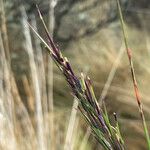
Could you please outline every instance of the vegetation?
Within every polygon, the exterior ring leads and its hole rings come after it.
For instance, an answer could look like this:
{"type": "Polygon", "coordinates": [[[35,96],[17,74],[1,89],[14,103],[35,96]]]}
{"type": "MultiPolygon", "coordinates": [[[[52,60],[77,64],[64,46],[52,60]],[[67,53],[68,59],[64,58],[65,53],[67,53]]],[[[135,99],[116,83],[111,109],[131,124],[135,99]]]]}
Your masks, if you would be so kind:
{"type": "MultiPolygon", "coordinates": [[[[134,96],[130,95],[130,91],[125,91],[123,83],[124,77],[121,83],[121,88],[114,86],[114,76],[119,66],[118,72],[122,72],[120,69],[127,71],[129,67],[123,68],[120,59],[122,58],[124,50],[124,46],[118,51],[111,50],[118,47],[105,46],[110,50],[110,54],[103,47],[100,52],[95,50],[94,46],[89,47],[91,42],[92,42],[99,47],[99,42],[91,38],[88,43],[81,39],[77,35],[76,40],[82,45],[86,45],[90,51],[88,53],[81,50],[74,51],[62,52],[54,42],[52,37],[53,33],[56,35],[56,31],[54,31],[55,22],[54,13],[54,8],[57,4],[57,2],[52,0],[50,7],[50,20],[48,30],[46,26],[39,8],[37,8],[43,27],[39,29],[44,29],[46,36],[46,40],[43,39],[38,32],[36,21],[39,17],[31,16],[30,23],[27,24],[27,16],[24,7],[21,7],[21,17],[23,29],[22,31],[24,38],[24,48],[28,58],[28,75],[21,78],[21,84],[17,81],[18,79],[13,72],[14,67],[12,61],[12,54],[10,50],[8,37],[5,14],[5,10],[3,6],[3,0],[1,0],[2,13],[1,14],[2,25],[0,29],[0,116],[0,140],[0,149],[15,149],[13,150],[35,149],[45,150],[52,149],[62,149],[67,150],[74,149],[85,150],[98,149],[115,150],[132,149],[139,146],[132,144],[137,142],[140,146],[139,149],[145,148],[146,142],[142,146],[143,140],[147,141],[148,149],[150,149],[150,143],[148,129],[145,118],[145,112],[148,112],[148,106],[142,104],[141,98],[146,99],[146,96],[140,95],[139,92],[134,69],[131,51],[129,48],[130,41],[127,37],[126,33],[129,29],[125,25],[120,6],[119,1],[117,0],[118,9],[122,28],[125,46],[130,65],[136,100],[138,105],[141,119],[136,121],[135,112],[136,108],[132,111],[124,105],[120,105],[123,103],[132,104],[134,109],[134,101],[130,101],[134,96]],[[64,94],[69,95],[68,93],[69,87],[74,99],[71,114],[68,108],[68,104],[72,102],[69,97],[65,99],[64,94]],[[47,56],[45,57],[41,47],[41,41],[47,51],[55,64],[54,68],[51,60],[47,56]],[[105,77],[107,70],[109,65],[112,67],[107,79],[105,77]],[[99,82],[95,82],[95,78],[99,78],[99,73],[104,83],[99,82]],[[121,103],[118,101],[114,102],[120,94],[122,92],[125,97],[119,97],[121,103]],[[58,94],[54,95],[55,102],[53,99],[53,85],[58,94]],[[99,92],[97,89],[102,89],[100,99],[96,98],[99,92]],[[62,74],[69,86],[66,88],[64,81],[61,77],[62,74]],[[93,83],[87,74],[87,71],[93,79],[94,77],[93,83]],[[78,74],[75,70],[82,70],[83,73],[78,74]],[[34,31],[33,36],[30,32],[29,27],[34,31]],[[80,119],[78,115],[78,109],[82,115],[80,119]],[[21,94],[24,89],[26,97],[21,94]],[[128,141],[126,137],[132,136],[132,138],[128,141]],[[68,60],[65,56],[71,59],[71,64],[68,60]],[[123,111],[126,109],[130,110],[128,113],[123,111]],[[143,132],[142,129],[139,124],[143,124],[143,132]],[[56,71],[59,68],[61,75],[56,71]],[[88,61],[90,56],[91,57],[95,58],[88,61]],[[108,63],[112,61],[113,67],[108,63]],[[143,139],[139,142],[136,138],[143,139]],[[63,120],[69,120],[68,124],[63,120]],[[142,134],[145,133],[146,140],[142,134]],[[87,124],[81,119],[84,118],[87,124]],[[74,57],[70,57],[74,52],[74,57]],[[55,107],[53,107],[58,104],[62,104],[55,107]],[[134,129],[130,127],[131,123],[134,129]],[[107,58],[106,63],[104,60],[107,58]],[[53,68],[54,70],[54,77],[53,74],[53,68]],[[118,108],[122,109],[121,112],[118,108]],[[92,137],[95,137],[95,141],[92,137]],[[48,31],[49,29],[51,36],[48,31]]],[[[86,30],[85,33],[90,34],[94,32],[90,30],[86,30]]],[[[104,43],[106,37],[101,35],[104,43]]],[[[99,24],[94,31],[95,32],[99,28],[99,24]]],[[[73,49],[69,45],[66,49],[73,49]]],[[[138,64],[134,63],[136,70],[138,64]]],[[[95,1],[92,6],[98,3],[95,1]]],[[[116,16],[113,15],[113,21],[116,16]]],[[[104,30],[104,35],[106,34],[106,30],[104,30]]],[[[116,38],[111,38],[110,40],[114,40],[116,38]]],[[[130,85],[132,82],[126,82],[130,85]]],[[[57,17],[56,23],[59,22],[57,17]]],[[[99,39],[98,35],[95,39],[99,39]]],[[[24,55],[21,59],[24,60],[24,55]]],[[[130,36],[133,35],[131,31],[130,36]]],[[[75,45],[77,50],[79,48],[75,45]]]]}
{"type": "MultiPolygon", "coordinates": [[[[42,39],[38,33],[34,30],[32,26],[30,26],[35,33],[36,33],[40,40],[44,43],[46,47],[49,51],[52,58],[58,67],[65,77],[69,85],[72,90],[73,95],[79,100],[79,105],[78,107],[81,112],[90,126],[92,130],[95,137],[98,141],[103,147],[103,148],[107,150],[115,149],[113,150],[120,149],[124,149],[124,143],[120,133],[119,127],[116,114],[114,114],[116,122],[116,127],[113,127],[110,123],[106,108],[104,105],[104,111],[100,108],[95,96],[91,82],[90,77],[85,77],[82,73],[80,78],[75,75],[73,71],[71,66],[66,57],[63,57],[62,53],[61,52],[56,46],[53,41],[49,33],[42,16],[40,11],[37,7],[41,21],[42,21],[48,41],[48,44],[42,39]]],[[[137,83],[135,76],[133,64],[131,51],[128,47],[128,45],[125,33],[124,24],[123,18],[120,5],[119,0],[117,0],[117,4],[119,12],[124,39],[128,57],[131,69],[131,74],[132,76],[135,93],[143,125],[148,146],[149,150],[150,148],[150,142],[149,135],[144,115],[140,98],[137,83]]]]}

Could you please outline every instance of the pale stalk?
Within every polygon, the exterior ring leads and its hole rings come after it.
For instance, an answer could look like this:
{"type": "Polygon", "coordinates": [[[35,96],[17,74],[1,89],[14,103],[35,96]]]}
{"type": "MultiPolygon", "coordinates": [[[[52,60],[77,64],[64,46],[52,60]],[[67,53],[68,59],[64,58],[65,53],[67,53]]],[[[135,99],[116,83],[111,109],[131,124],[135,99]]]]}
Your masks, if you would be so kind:
{"type": "Polygon", "coordinates": [[[39,144],[38,149],[41,150],[46,150],[45,140],[44,133],[44,126],[43,113],[42,108],[41,95],[40,90],[38,77],[38,73],[36,65],[34,58],[33,48],[32,45],[30,32],[29,27],[27,24],[27,16],[25,11],[23,7],[22,8],[22,24],[24,28],[23,27],[23,31],[25,38],[25,49],[29,57],[29,63],[31,72],[32,86],[33,84],[35,98],[36,110],[37,127],[37,131],[38,143],[39,144]]]}

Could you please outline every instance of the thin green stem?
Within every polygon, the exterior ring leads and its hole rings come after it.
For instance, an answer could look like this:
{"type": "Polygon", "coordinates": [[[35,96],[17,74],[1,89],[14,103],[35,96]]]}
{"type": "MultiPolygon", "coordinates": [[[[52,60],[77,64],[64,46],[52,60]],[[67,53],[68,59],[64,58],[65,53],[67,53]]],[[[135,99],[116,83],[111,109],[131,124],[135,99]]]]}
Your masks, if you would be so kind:
{"type": "Polygon", "coordinates": [[[120,21],[123,34],[124,41],[128,57],[130,65],[131,72],[133,84],[135,93],[135,96],[138,104],[139,110],[143,125],[145,135],[148,146],[148,149],[150,150],[150,139],[147,126],[145,119],[144,113],[143,111],[142,104],[139,92],[137,83],[134,69],[132,58],[131,50],[129,48],[127,40],[127,36],[125,30],[125,25],[122,13],[122,10],[121,9],[119,0],[115,0],[117,1],[117,9],[118,7],[120,21]]]}

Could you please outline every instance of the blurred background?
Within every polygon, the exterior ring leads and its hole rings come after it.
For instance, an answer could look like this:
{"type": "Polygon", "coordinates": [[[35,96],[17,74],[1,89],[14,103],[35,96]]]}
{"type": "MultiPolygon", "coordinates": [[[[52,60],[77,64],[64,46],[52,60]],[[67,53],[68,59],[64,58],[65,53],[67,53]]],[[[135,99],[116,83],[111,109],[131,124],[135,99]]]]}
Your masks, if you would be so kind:
{"type": "MultiPolygon", "coordinates": [[[[115,0],[20,0],[0,0],[0,149],[5,150],[63,150],[101,150],[102,148],[93,137],[87,124],[80,113],[77,109],[78,104],[77,100],[73,98],[64,78],[50,58],[48,53],[33,32],[30,31],[27,21],[33,26],[44,39],[46,37],[39,17],[35,5],[38,4],[47,26],[56,43],[63,53],[69,60],[73,68],[78,75],[83,72],[91,77],[96,95],[99,101],[104,100],[109,113],[110,119],[113,120],[113,112],[117,113],[120,126],[126,149],[131,150],[146,150],[146,144],[139,113],[134,94],[129,65],[123,41],[121,29],[115,0]]],[[[150,25],[150,0],[121,0],[121,5],[126,25],[129,46],[132,50],[134,64],[144,110],[148,126],[150,121],[150,85],[150,25]]]]}

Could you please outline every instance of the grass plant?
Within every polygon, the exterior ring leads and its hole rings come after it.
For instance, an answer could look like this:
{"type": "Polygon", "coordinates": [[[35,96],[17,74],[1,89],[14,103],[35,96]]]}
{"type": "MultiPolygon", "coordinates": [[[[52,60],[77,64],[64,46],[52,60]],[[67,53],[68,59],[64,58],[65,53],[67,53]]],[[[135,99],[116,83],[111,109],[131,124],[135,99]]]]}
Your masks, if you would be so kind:
{"type": "Polygon", "coordinates": [[[79,105],[78,107],[83,116],[90,126],[93,133],[98,142],[102,145],[104,149],[108,150],[112,150],[112,149],[116,150],[118,149],[119,150],[124,149],[124,143],[121,136],[118,124],[116,114],[115,117],[116,125],[114,126],[111,125],[107,112],[106,108],[104,105],[104,110],[100,107],[95,96],[94,92],[90,78],[82,73],[80,77],[77,77],[74,72],[67,58],[63,56],[60,50],[55,44],[49,33],[47,28],[40,11],[38,7],[37,7],[40,19],[42,21],[46,36],[47,36],[47,42],[45,42],[42,38],[30,24],[29,25],[34,32],[42,41],[46,48],[49,52],[51,57],[60,70],[64,76],[66,80],[72,91],[72,94],[78,99],[79,105]]]}

